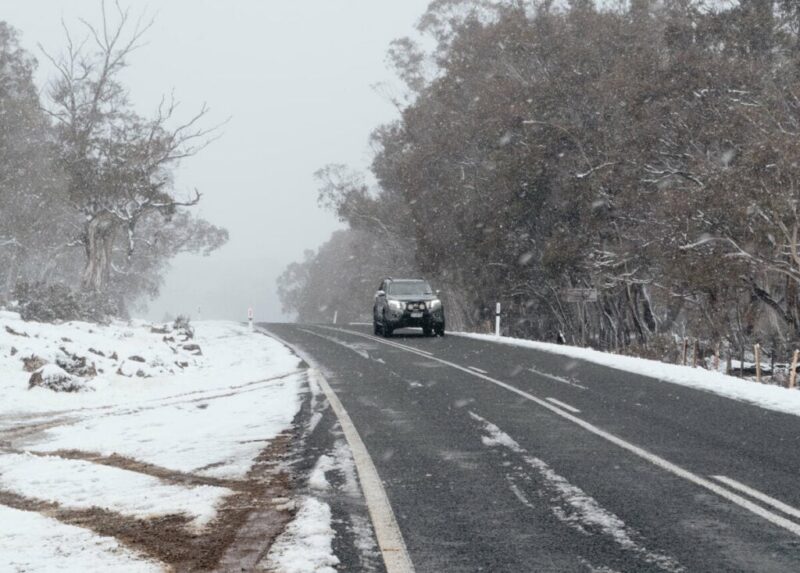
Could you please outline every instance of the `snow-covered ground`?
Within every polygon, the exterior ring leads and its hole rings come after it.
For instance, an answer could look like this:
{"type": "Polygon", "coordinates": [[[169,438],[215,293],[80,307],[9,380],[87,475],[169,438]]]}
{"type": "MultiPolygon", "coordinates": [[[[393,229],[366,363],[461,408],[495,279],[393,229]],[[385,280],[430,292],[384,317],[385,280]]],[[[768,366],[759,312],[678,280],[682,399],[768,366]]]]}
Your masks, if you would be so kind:
{"type": "Polygon", "coordinates": [[[734,399],[754,404],[767,409],[800,416],[800,391],[773,385],[766,385],[708,370],[679,365],[675,365],[647,359],[613,354],[590,349],[515,338],[472,333],[453,333],[457,335],[502,344],[524,347],[586,361],[633,373],[667,382],[696,388],[734,399]]]}
{"type": "Polygon", "coordinates": [[[87,512],[98,510],[121,519],[144,520],[181,515],[189,535],[212,527],[225,500],[235,493],[228,485],[244,481],[258,456],[280,434],[289,428],[300,406],[307,378],[297,358],[277,341],[233,322],[203,322],[193,325],[195,334],[134,321],[103,326],[77,322],[54,325],[22,321],[17,314],[0,310],[0,571],[98,570],[159,571],[166,565],[119,540],[93,532],[91,522],[85,527],[53,519],[61,512],[87,512]],[[32,378],[40,384],[29,388],[32,378]]]}

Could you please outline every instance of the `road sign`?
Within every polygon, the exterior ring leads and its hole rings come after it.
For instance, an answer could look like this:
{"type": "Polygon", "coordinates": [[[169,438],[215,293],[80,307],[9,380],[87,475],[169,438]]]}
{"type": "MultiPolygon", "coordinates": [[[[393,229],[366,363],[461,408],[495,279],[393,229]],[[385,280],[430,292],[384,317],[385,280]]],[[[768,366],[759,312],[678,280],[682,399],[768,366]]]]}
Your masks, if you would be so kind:
{"type": "Polygon", "coordinates": [[[597,289],[589,288],[570,288],[562,290],[562,295],[567,302],[575,303],[584,302],[596,302],[598,299],[598,293],[597,289]]]}

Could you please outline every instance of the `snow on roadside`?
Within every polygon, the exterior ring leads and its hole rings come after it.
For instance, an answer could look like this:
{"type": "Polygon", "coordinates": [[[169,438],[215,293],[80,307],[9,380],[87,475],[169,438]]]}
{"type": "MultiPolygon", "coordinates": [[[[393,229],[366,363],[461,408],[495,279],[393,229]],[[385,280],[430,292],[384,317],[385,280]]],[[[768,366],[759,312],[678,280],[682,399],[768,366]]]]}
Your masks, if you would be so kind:
{"type": "Polygon", "coordinates": [[[82,528],[62,523],[54,519],[33,512],[23,511],[0,505],[0,563],[5,571],[16,571],[29,573],[58,571],[124,571],[128,573],[154,573],[165,571],[160,565],[125,548],[112,538],[98,536],[82,528]]]}
{"type": "Polygon", "coordinates": [[[184,514],[192,518],[191,524],[192,528],[202,528],[215,517],[217,507],[225,496],[232,495],[232,491],[226,488],[203,485],[188,487],[166,484],[156,478],[131,471],[78,460],[70,460],[52,456],[37,456],[29,454],[0,454],[0,488],[33,499],[57,503],[64,508],[85,509],[97,507],[133,517],[142,518],[173,514],[184,514]]]}
{"type": "Polygon", "coordinates": [[[46,440],[29,448],[40,452],[79,449],[108,456],[115,454],[157,465],[175,471],[196,473],[203,476],[234,479],[244,477],[255,459],[268,443],[291,424],[300,402],[299,392],[303,381],[303,374],[295,374],[274,382],[256,384],[240,392],[196,401],[191,395],[183,403],[160,405],[124,414],[89,418],[75,424],[60,426],[46,431],[46,440]]]}
{"type": "MultiPolygon", "coordinates": [[[[0,488],[30,501],[51,501],[66,509],[98,508],[142,519],[170,514],[185,514],[194,533],[217,518],[217,510],[233,492],[228,488],[175,483],[168,477],[170,472],[193,473],[198,476],[245,479],[257,457],[279,435],[290,428],[301,402],[307,378],[298,358],[276,340],[234,322],[199,322],[191,339],[185,333],[139,321],[101,325],[73,322],[54,325],[22,321],[16,313],[0,311],[0,488]],[[88,391],[60,392],[44,387],[28,388],[32,370],[58,373],[62,368],[88,391]],[[91,462],[93,454],[123,456],[114,460],[126,469],[91,462]],[[164,480],[139,472],[136,461],[160,467],[164,480]],[[86,455],[86,461],[57,456],[62,450],[78,450],[86,455]]],[[[155,563],[123,548],[112,539],[97,535],[88,528],[67,525],[32,512],[18,511],[0,504],[0,569],[32,571],[54,569],[148,571],[163,570],[155,563]]]]}
{"type": "Polygon", "coordinates": [[[313,497],[306,497],[302,501],[295,518],[273,544],[260,569],[277,573],[335,573],[339,560],[333,553],[332,545],[335,532],[331,525],[331,510],[329,505],[313,497]]]}
{"type": "Polygon", "coordinates": [[[153,332],[150,324],[142,321],[116,322],[106,326],[80,322],[70,322],[57,325],[22,321],[16,313],[0,310],[0,414],[50,412],[80,408],[100,408],[121,405],[129,407],[144,404],[149,401],[201,390],[220,389],[290,373],[298,370],[298,359],[276,340],[256,333],[250,333],[246,326],[231,322],[206,321],[193,324],[196,333],[193,339],[181,342],[174,333],[153,332]],[[66,359],[67,354],[78,355],[96,366],[97,375],[89,379],[88,386],[95,392],[73,393],[56,393],[43,388],[28,389],[30,373],[23,370],[23,358],[37,356],[51,363],[66,359]],[[183,347],[192,344],[199,345],[202,356],[183,347]],[[145,376],[136,376],[140,369],[145,376]]]}
{"type": "Polygon", "coordinates": [[[779,386],[760,384],[720,373],[686,366],[670,364],[648,359],[613,354],[590,349],[515,338],[472,333],[452,333],[456,335],[479,340],[527,348],[561,355],[633,373],[666,382],[695,388],[776,411],[800,416],[800,392],[779,386]]]}

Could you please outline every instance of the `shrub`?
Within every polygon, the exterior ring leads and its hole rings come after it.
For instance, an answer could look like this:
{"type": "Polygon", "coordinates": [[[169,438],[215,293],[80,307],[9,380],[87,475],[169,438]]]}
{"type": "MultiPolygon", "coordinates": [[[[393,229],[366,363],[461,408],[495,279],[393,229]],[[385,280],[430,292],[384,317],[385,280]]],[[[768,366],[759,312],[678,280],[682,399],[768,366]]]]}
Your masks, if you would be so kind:
{"type": "Polygon", "coordinates": [[[173,328],[178,334],[183,336],[185,341],[194,337],[194,331],[190,324],[190,317],[183,315],[178,315],[173,324],[173,328]]]}
{"type": "Polygon", "coordinates": [[[69,286],[59,283],[48,284],[43,282],[18,282],[14,289],[12,296],[16,300],[19,313],[24,320],[32,320],[42,322],[81,320],[92,322],[106,322],[111,318],[119,315],[119,307],[110,297],[97,293],[89,293],[73,290],[69,286]]]}

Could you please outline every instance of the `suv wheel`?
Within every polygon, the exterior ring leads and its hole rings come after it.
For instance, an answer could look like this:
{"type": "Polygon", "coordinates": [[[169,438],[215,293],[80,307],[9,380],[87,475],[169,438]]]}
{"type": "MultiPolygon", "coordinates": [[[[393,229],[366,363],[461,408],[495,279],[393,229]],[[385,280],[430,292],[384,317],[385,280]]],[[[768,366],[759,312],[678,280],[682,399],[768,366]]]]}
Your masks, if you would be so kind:
{"type": "Polygon", "coordinates": [[[388,338],[392,336],[393,331],[392,327],[388,325],[386,321],[385,315],[384,313],[381,327],[382,333],[384,337],[388,338]]]}
{"type": "Polygon", "coordinates": [[[424,336],[428,337],[432,336],[433,332],[433,329],[430,327],[423,327],[423,332],[424,336]]]}
{"type": "Polygon", "coordinates": [[[445,334],[445,328],[443,323],[442,325],[438,326],[435,327],[435,331],[436,335],[440,336],[444,336],[445,334]]]}
{"type": "Polygon", "coordinates": [[[374,335],[378,335],[381,333],[381,329],[377,320],[373,319],[373,331],[374,335]]]}

